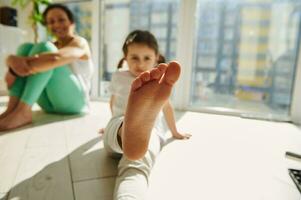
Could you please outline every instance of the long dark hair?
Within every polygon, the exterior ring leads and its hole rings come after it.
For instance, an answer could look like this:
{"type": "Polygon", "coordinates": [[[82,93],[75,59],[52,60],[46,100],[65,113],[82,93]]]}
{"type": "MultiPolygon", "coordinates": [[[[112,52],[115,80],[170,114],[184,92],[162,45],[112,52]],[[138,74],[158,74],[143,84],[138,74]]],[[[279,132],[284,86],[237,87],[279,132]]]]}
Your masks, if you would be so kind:
{"type": "Polygon", "coordinates": [[[43,24],[46,25],[47,25],[47,23],[46,18],[49,11],[53,9],[60,9],[65,12],[67,16],[71,23],[74,23],[74,16],[70,9],[67,7],[61,4],[51,4],[44,10],[43,15],[43,24]]]}
{"type": "MultiPolygon", "coordinates": [[[[159,57],[158,64],[163,63],[165,63],[165,58],[159,52],[159,48],[158,43],[155,37],[152,33],[148,31],[138,30],[134,30],[128,35],[123,45],[122,50],[124,55],[127,55],[128,51],[128,46],[135,43],[138,44],[144,44],[148,46],[150,48],[154,50],[156,55],[160,54],[159,55],[159,57]]],[[[119,62],[117,68],[122,68],[123,63],[125,59],[126,58],[122,58],[119,62]]]]}

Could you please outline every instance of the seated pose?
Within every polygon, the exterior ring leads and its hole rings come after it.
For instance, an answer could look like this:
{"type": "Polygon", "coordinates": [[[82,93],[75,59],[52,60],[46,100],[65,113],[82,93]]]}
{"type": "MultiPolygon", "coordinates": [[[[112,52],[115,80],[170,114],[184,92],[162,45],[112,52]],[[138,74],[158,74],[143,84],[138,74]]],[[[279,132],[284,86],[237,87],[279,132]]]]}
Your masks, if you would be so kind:
{"type": "Polygon", "coordinates": [[[20,46],[17,51],[17,55],[10,55],[7,59],[7,65],[9,68],[5,78],[9,92],[9,100],[6,111],[0,115],[0,131],[9,130],[23,126],[32,122],[32,107],[35,102],[46,112],[65,114],[76,114],[88,112],[90,81],[92,76],[93,68],[90,49],[86,40],[79,36],[75,35],[74,30],[75,26],[73,16],[70,10],[66,7],[60,4],[52,4],[46,8],[43,14],[45,24],[48,30],[54,35],[57,40],[53,43],[49,42],[43,42],[36,44],[27,43],[20,46]]]}
{"type": "Polygon", "coordinates": [[[126,61],[129,69],[124,71],[118,71],[113,74],[110,89],[112,95],[110,101],[110,105],[112,117],[104,130],[104,145],[107,151],[111,156],[116,157],[122,156],[118,166],[118,174],[115,185],[114,195],[114,199],[122,200],[127,199],[135,199],[144,200],[148,185],[148,179],[156,158],[160,151],[165,138],[163,130],[161,129],[160,116],[162,110],[168,126],[174,138],[179,139],[187,139],[192,135],[179,133],[176,127],[173,109],[168,99],[171,93],[173,85],[178,79],[180,75],[180,65],[176,62],[172,62],[168,64],[164,64],[164,57],[159,54],[157,41],[153,35],[147,31],[136,30],[129,34],[123,46],[124,57],[120,62],[118,68],[122,66],[123,61],[126,61]],[[161,63],[156,67],[157,63],[161,63]]]}

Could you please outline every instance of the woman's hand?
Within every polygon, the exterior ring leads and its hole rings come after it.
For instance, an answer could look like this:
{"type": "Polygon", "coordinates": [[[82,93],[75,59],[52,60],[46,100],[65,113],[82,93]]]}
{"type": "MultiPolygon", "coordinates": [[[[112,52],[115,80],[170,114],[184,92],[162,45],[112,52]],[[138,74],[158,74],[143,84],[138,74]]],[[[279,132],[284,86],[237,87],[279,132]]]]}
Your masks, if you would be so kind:
{"type": "Polygon", "coordinates": [[[7,63],[8,67],[12,69],[17,75],[22,76],[26,76],[31,74],[31,68],[28,63],[28,58],[26,57],[17,56],[13,55],[10,55],[7,59],[7,63]]]}
{"type": "Polygon", "coordinates": [[[7,87],[9,90],[15,81],[16,79],[17,78],[13,75],[8,71],[5,76],[5,81],[7,85],[7,87]]]}
{"type": "Polygon", "coordinates": [[[182,140],[184,139],[188,139],[193,135],[184,133],[182,134],[178,132],[174,133],[172,133],[173,138],[182,140]]]}

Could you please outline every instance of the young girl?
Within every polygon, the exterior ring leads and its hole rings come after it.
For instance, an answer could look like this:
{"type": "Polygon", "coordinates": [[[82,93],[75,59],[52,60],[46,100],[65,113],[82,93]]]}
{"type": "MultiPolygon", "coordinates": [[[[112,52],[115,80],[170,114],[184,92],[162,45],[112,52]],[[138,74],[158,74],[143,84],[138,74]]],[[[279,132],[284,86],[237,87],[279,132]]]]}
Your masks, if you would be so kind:
{"type": "Polygon", "coordinates": [[[125,57],[119,63],[118,68],[120,68],[125,60],[128,66],[128,70],[124,71],[118,71],[113,74],[110,89],[112,95],[110,101],[110,106],[112,113],[112,117],[105,129],[104,134],[104,144],[107,151],[113,156],[122,156],[118,168],[118,174],[115,185],[114,199],[144,199],[148,184],[148,178],[156,158],[160,151],[164,140],[163,131],[160,127],[160,111],[162,110],[168,126],[174,138],[179,139],[187,139],[192,135],[179,133],[176,127],[173,109],[168,99],[170,95],[173,85],[177,80],[180,74],[180,67],[178,63],[174,62],[167,64],[161,63],[165,59],[159,53],[158,44],[154,36],[150,32],[146,31],[137,30],[130,33],[126,39],[122,49],[125,57]],[[157,67],[154,66],[160,63],[157,67]]]}

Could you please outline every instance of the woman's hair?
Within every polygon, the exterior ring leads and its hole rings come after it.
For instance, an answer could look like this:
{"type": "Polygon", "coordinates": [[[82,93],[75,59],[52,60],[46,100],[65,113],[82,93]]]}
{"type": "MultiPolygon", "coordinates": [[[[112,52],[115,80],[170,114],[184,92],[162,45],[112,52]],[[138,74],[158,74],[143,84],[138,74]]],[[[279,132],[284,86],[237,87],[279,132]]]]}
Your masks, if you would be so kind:
{"type": "Polygon", "coordinates": [[[65,12],[69,20],[73,23],[74,23],[74,18],[73,14],[69,8],[61,4],[50,4],[45,10],[43,13],[43,24],[46,25],[47,25],[47,23],[46,18],[49,11],[53,9],[60,9],[65,12]]]}
{"type": "MultiPolygon", "coordinates": [[[[160,54],[159,53],[159,48],[158,43],[155,37],[151,32],[147,31],[139,30],[134,30],[136,31],[132,31],[127,37],[123,45],[122,50],[125,56],[127,55],[128,51],[128,46],[132,44],[142,44],[146,45],[150,48],[154,50],[156,55],[159,54],[159,57],[158,64],[166,62],[165,61],[165,57],[160,54]]],[[[119,62],[117,68],[122,68],[123,62],[125,59],[126,58],[122,58],[119,62]]]]}

